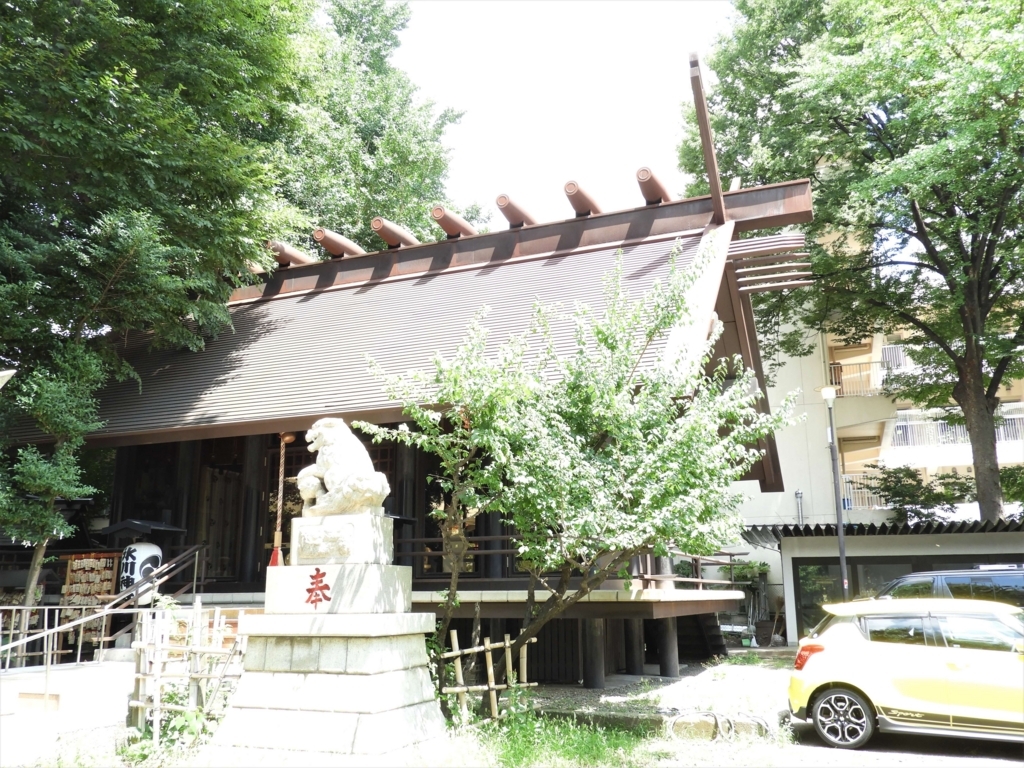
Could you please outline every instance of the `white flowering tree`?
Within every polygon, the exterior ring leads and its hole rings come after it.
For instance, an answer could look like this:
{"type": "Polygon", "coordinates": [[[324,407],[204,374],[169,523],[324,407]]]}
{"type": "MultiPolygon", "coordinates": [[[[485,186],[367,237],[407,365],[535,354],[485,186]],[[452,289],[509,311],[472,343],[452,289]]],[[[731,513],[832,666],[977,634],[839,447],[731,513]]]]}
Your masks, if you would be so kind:
{"type": "Polygon", "coordinates": [[[467,338],[451,360],[436,359],[433,373],[384,378],[389,395],[401,401],[419,432],[355,424],[378,439],[395,439],[438,455],[445,477],[441,479],[449,499],[438,515],[443,517],[446,562],[451,566],[451,581],[436,639],[441,641],[455,607],[458,572],[467,549],[464,526],[470,514],[497,509],[518,536],[519,566],[531,575],[523,632],[516,638],[512,656],[545,625],[614,575],[623,574],[631,557],[650,549],[663,554],[670,545],[707,555],[734,539],[741,524],[734,513],[740,498],[731,487],[762,455],[753,445],[786,422],[791,409],[789,402],[770,416],[758,411],[756,378],[736,359],[711,362],[715,333],[698,354],[673,344],[672,332],[688,323],[686,298],[697,269],[676,269],[639,299],[628,295],[618,268],[606,278],[605,305],[599,312],[579,305],[569,318],[552,308],[539,307],[533,328],[490,353],[479,315],[467,338]],[[576,325],[572,349],[558,350],[552,328],[567,321],[576,325]],[[421,404],[444,403],[435,409],[421,404]]]}
{"type": "Polygon", "coordinates": [[[662,555],[670,545],[699,554],[709,554],[736,538],[741,522],[734,512],[741,498],[731,487],[762,455],[753,445],[785,423],[791,411],[790,401],[770,416],[755,408],[760,395],[753,372],[744,369],[739,359],[711,361],[716,333],[697,355],[668,343],[671,332],[687,320],[686,296],[693,279],[692,272],[674,271],[667,282],[658,284],[637,301],[627,296],[618,270],[607,279],[605,308],[599,313],[577,307],[575,349],[569,356],[546,355],[529,397],[517,402],[517,413],[506,421],[516,426],[505,471],[508,480],[501,508],[519,536],[520,565],[530,573],[531,585],[523,633],[515,642],[520,645],[611,576],[623,574],[631,557],[650,549],[662,555]]]}

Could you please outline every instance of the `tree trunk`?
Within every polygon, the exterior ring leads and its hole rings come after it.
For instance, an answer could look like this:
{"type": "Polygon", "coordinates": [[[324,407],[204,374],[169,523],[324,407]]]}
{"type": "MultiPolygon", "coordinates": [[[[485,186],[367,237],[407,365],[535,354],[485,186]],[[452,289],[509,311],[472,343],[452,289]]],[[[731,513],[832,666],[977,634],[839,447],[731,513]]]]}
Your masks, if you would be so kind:
{"type": "Polygon", "coordinates": [[[1003,515],[1003,499],[997,457],[995,423],[994,416],[996,401],[991,401],[986,397],[984,384],[980,372],[980,366],[974,366],[969,359],[966,366],[968,373],[961,376],[953,391],[954,400],[961,406],[971,443],[978,502],[982,521],[997,522],[1003,515]]]}
{"type": "Polygon", "coordinates": [[[464,533],[463,525],[452,525],[453,514],[450,510],[442,529],[442,556],[450,571],[449,587],[434,634],[434,657],[431,661],[435,672],[438,695],[447,684],[445,668],[445,661],[442,657],[446,647],[448,630],[458,602],[458,584],[468,546],[464,533]]]}
{"type": "Polygon", "coordinates": [[[48,543],[48,540],[44,540],[35,546],[30,566],[26,580],[25,591],[25,599],[24,603],[25,607],[31,607],[35,605],[35,591],[48,543]]]}
{"type": "MultiPolygon", "coordinates": [[[[45,540],[35,545],[31,562],[26,581],[25,589],[24,608],[29,609],[35,605],[35,592],[36,586],[42,566],[47,546],[49,540],[45,540]]],[[[31,610],[23,610],[21,614],[21,622],[19,640],[24,638],[29,631],[31,610]]],[[[24,656],[19,654],[17,666],[24,666],[24,656]]],[[[22,646],[19,651],[24,652],[26,648],[22,646]]]]}
{"type": "MultiPolygon", "coordinates": [[[[520,649],[531,639],[537,636],[542,628],[550,621],[557,618],[580,599],[601,586],[608,577],[615,573],[640,550],[629,550],[617,554],[609,559],[605,566],[591,573],[582,579],[578,588],[567,597],[568,578],[563,579],[559,586],[559,594],[551,595],[540,607],[533,616],[532,607],[528,604],[528,612],[524,619],[524,626],[521,632],[512,642],[510,655],[513,659],[518,658],[520,649]]],[[[499,680],[505,673],[505,658],[503,654],[494,663],[495,680],[499,680]]],[[[481,711],[484,703],[482,698],[481,711]]]]}

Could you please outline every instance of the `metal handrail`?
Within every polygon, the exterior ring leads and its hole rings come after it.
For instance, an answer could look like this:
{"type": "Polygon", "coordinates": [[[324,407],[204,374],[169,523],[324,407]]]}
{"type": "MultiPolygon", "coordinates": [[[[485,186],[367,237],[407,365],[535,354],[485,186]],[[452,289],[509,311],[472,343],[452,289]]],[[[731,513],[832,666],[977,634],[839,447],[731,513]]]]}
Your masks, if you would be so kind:
{"type": "MultiPolygon", "coordinates": [[[[0,653],[4,652],[52,635],[69,631],[75,627],[125,610],[116,606],[132,599],[137,610],[139,593],[149,584],[155,589],[188,567],[190,557],[195,559],[192,587],[195,588],[200,552],[206,549],[206,544],[195,545],[173,559],[165,563],[145,577],[113,597],[105,608],[96,607],[96,613],[85,615],[87,606],[82,606],[83,614],[80,618],[31,634],[27,634],[27,628],[20,631],[24,635],[17,640],[0,646],[0,653]]],[[[45,606],[6,606],[24,611],[32,611],[45,606]]],[[[175,596],[182,594],[189,585],[185,585],[175,596]]],[[[14,631],[12,615],[12,636],[14,631]]],[[[62,610],[68,606],[59,606],[62,610]]]]}

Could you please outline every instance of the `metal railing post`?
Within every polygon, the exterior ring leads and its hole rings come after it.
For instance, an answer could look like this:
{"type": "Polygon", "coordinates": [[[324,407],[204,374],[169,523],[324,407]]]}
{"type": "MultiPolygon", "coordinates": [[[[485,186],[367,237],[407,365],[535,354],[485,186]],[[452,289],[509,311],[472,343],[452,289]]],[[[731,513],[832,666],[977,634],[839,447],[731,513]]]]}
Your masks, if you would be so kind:
{"type": "Polygon", "coordinates": [[[48,701],[50,662],[50,656],[49,652],[50,646],[50,639],[48,619],[48,611],[43,607],[43,642],[42,647],[44,667],[44,712],[48,701]]]}
{"type": "MultiPolygon", "coordinates": [[[[81,664],[81,654],[83,641],[84,637],[84,633],[85,625],[83,625],[78,628],[78,632],[76,660],[76,666],[81,664]]],[[[84,616],[84,609],[83,614],[84,616]]]]}

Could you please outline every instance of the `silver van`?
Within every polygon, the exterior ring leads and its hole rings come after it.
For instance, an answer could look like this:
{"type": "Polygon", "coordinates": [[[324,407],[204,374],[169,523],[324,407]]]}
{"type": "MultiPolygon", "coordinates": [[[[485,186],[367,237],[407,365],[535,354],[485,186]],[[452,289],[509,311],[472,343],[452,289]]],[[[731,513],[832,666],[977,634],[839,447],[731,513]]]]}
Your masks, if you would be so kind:
{"type": "Polygon", "coordinates": [[[978,566],[969,570],[950,570],[912,573],[893,580],[879,591],[874,599],[925,598],[929,597],[989,600],[1024,607],[1024,564],[978,566]]]}

